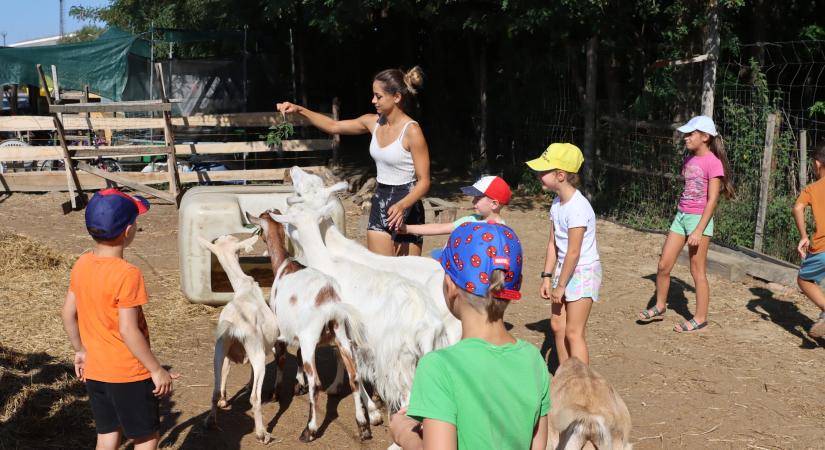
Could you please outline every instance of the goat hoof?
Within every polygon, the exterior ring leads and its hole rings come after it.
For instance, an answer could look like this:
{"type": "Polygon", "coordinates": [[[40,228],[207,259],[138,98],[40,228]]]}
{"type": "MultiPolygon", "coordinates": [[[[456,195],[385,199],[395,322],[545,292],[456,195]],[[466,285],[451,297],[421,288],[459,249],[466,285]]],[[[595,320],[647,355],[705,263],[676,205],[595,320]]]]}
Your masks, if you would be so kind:
{"type": "Polygon", "coordinates": [[[309,443],[315,439],[314,431],[313,433],[307,426],[303,431],[299,438],[299,440],[305,443],[309,443]]]}
{"type": "Polygon", "coordinates": [[[380,412],[376,410],[374,414],[369,414],[370,420],[370,424],[374,426],[377,426],[383,424],[383,418],[380,412]]]}
{"type": "Polygon", "coordinates": [[[294,388],[294,395],[298,396],[307,394],[308,392],[308,387],[305,385],[296,384],[294,388]]]}
{"type": "Polygon", "coordinates": [[[256,437],[257,441],[263,444],[267,444],[271,442],[271,436],[270,434],[266,432],[261,432],[263,433],[256,433],[256,437]]]}
{"type": "Polygon", "coordinates": [[[221,399],[217,402],[217,406],[222,409],[226,409],[228,406],[228,401],[225,399],[221,399]]]}
{"type": "Polygon", "coordinates": [[[371,440],[372,438],[372,434],[370,429],[368,425],[362,425],[364,426],[359,425],[360,431],[360,437],[361,441],[371,440]]]}

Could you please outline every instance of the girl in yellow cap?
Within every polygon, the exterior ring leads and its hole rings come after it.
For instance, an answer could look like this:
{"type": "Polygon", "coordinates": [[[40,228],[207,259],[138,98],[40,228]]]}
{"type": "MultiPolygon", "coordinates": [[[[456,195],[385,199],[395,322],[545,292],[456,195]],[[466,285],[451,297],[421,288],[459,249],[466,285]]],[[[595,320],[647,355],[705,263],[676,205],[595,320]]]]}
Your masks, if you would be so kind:
{"type": "Polygon", "coordinates": [[[602,270],[596,244],[595,230],[596,220],[595,213],[587,198],[578,191],[578,172],[583,162],[583,157],[579,148],[570,143],[552,143],[540,157],[527,162],[528,166],[536,172],[544,190],[557,193],[550,209],[550,234],[540,292],[543,298],[552,300],[551,326],[560,363],[573,356],[589,364],[589,354],[585,338],[585,327],[594,301],[598,301],[602,270]]]}

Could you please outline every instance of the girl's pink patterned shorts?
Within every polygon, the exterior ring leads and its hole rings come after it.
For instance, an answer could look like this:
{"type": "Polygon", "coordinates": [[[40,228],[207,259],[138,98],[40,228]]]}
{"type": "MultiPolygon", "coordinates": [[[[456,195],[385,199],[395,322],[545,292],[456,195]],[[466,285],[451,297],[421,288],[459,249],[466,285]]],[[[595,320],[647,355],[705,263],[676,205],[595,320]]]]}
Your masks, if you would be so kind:
{"type": "MultiPolygon", "coordinates": [[[[578,300],[582,298],[591,298],[596,303],[599,298],[599,291],[602,279],[602,268],[599,260],[589,264],[579,265],[575,268],[572,276],[565,289],[565,301],[569,302],[578,300]]],[[[560,274],[562,266],[562,262],[558,262],[554,274],[553,287],[555,288],[558,284],[558,278],[560,274]]]]}

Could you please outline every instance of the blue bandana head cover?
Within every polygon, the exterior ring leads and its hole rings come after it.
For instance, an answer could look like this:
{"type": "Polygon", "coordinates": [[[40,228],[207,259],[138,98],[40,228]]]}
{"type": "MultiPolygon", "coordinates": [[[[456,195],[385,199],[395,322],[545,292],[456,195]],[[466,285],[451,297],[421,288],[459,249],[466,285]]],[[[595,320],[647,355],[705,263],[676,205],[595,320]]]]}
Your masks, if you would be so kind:
{"type": "Polygon", "coordinates": [[[456,227],[452,233],[441,255],[440,262],[446,273],[458,287],[474,295],[485,296],[489,290],[491,275],[495,269],[505,270],[505,281],[502,289],[492,293],[493,297],[508,300],[517,300],[521,298],[520,289],[522,278],[523,255],[520,240],[512,229],[504,225],[491,222],[466,222],[456,227]]]}

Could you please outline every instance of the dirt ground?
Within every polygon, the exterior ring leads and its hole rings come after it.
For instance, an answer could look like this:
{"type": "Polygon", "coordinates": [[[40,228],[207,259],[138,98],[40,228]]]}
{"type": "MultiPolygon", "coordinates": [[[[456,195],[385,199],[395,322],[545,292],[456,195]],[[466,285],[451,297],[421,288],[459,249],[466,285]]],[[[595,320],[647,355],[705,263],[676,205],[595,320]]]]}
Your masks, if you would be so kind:
{"type": "MultiPolygon", "coordinates": [[[[676,266],[665,320],[644,325],[636,323],[636,313],[651,301],[657,260],[664,235],[641,233],[600,219],[596,236],[605,272],[602,301],[595,306],[587,327],[593,367],[610,380],[629,406],[633,421],[632,441],[637,449],[681,448],[736,449],[794,449],[825,448],[825,394],[823,342],[813,342],[804,334],[816,312],[802,296],[790,290],[773,289],[756,280],[734,283],[711,276],[711,322],[706,332],[688,335],[674,333],[671,328],[694,308],[692,280],[686,267],[676,266]]],[[[178,289],[177,212],[173,206],[157,204],[139,223],[141,230],[125,257],[143,269],[150,295],[147,311],[153,347],[162,361],[181,374],[174,396],[163,404],[162,445],[173,448],[224,449],[263,447],[255,441],[248,395],[240,392],[249,375],[248,368],[233,368],[229,383],[231,406],[218,414],[219,430],[205,430],[201,424],[211,405],[213,331],[219,309],[185,303],[178,289]]],[[[95,433],[82,388],[70,381],[72,354],[56,315],[68,282],[68,269],[58,268],[44,274],[37,286],[17,285],[0,289],[0,361],[8,370],[25,366],[32,380],[18,380],[20,390],[47,375],[55,388],[72,390],[71,403],[57,394],[25,397],[35,405],[9,406],[14,392],[0,388],[7,413],[0,422],[39,420],[42,426],[30,424],[26,435],[0,434],[0,448],[37,447],[40,441],[57,448],[65,427],[49,425],[64,415],[79,419],[71,431],[91,445],[95,433]],[[53,288],[47,298],[34,298],[44,282],[53,288]],[[38,412],[33,416],[15,416],[14,407],[38,412]],[[17,302],[31,302],[33,307],[21,312],[17,302]]],[[[275,442],[270,447],[301,448],[386,448],[390,441],[386,426],[373,427],[373,441],[359,442],[351,397],[320,396],[321,436],[314,442],[302,445],[297,439],[307,420],[307,397],[292,397],[288,382],[282,400],[264,403],[264,416],[275,442]]],[[[536,345],[546,354],[552,353],[552,336],[548,325],[549,303],[537,295],[547,236],[546,203],[522,198],[504,212],[507,221],[521,237],[526,253],[524,299],[508,308],[506,318],[514,335],[536,345]]],[[[67,194],[14,195],[0,199],[0,230],[24,235],[72,258],[90,247],[81,213],[62,214],[60,206],[67,194]]],[[[348,234],[364,242],[360,211],[347,201],[348,234]]],[[[318,354],[325,386],[335,372],[330,350],[318,354]]],[[[274,364],[269,364],[264,396],[271,398],[274,364]]],[[[426,250],[442,243],[443,238],[427,238],[426,250]]]]}

